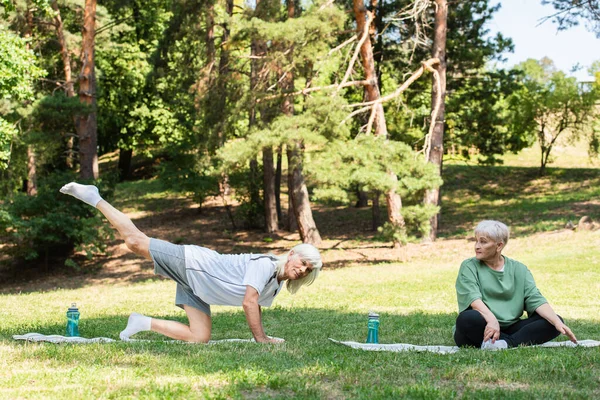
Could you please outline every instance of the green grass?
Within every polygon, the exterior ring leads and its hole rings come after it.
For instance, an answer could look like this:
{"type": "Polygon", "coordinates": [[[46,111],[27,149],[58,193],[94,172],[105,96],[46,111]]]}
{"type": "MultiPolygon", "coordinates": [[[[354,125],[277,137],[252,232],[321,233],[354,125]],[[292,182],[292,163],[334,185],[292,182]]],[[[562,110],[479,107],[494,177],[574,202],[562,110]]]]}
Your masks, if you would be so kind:
{"type": "Polygon", "coordinates": [[[586,214],[596,221],[600,219],[600,170],[589,168],[572,168],[566,169],[548,168],[546,176],[540,178],[537,168],[500,166],[490,167],[477,167],[462,165],[449,165],[444,168],[444,184],[442,188],[442,219],[440,235],[447,237],[461,237],[470,232],[477,221],[484,219],[499,219],[511,226],[512,235],[527,235],[532,233],[562,229],[569,220],[576,225],[580,218],[586,214]]]}
{"type": "MultiPolygon", "coordinates": [[[[381,313],[380,342],[385,343],[409,343],[425,345],[452,345],[451,328],[457,315],[454,282],[460,261],[472,255],[473,242],[467,240],[475,222],[485,218],[498,218],[511,225],[512,235],[504,254],[528,264],[543,294],[580,339],[600,339],[600,232],[576,232],[560,230],[569,219],[576,223],[583,214],[600,220],[600,176],[598,168],[572,168],[577,164],[556,164],[567,169],[549,168],[547,177],[539,178],[533,152],[510,161],[513,166],[481,167],[445,164],[441,237],[453,239],[419,247],[422,251],[406,262],[354,266],[324,271],[315,284],[292,296],[285,292],[276,299],[275,306],[263,311],[266,333],[287,339],[284,345],[261,345],[249,343],[224,343],[212,345],[169,344],[152,332],[138,335],[153,342],[76,345],[16,342],[10,336],[30,332],[64,334],[66,308],[76,301],[82,313],[80,331],[84,337],[106,336],[116,339],[132,310],[156,317],[186,321],[184,313],[172,305],[175,287],[171,281],[156,280],[120,285],[95,285],[66,289],[0,295],[0,399],[133,398],[274,398],[343,399],[347,398],[474,399],[527,399],[600,398],[600,348],[552,349],[519,348],[500,352],[487,352],[471,349],[452,354],[365,352],[330,343],[329,339],[364,341],[367,334],[367,313],[372,310],[381,313]]],[[[138,181],[118,185],[115,197],[120,208],[140,214],[172,212],[178,194],[165,191],[158,181],[138,181]]],[[[241,308],[213,307],[213,339],[251,337],[241,308]]],[[[333,235],[348,215],[368,227],[370,209],[330,217],[323,232],[333,235]]],[[[331,212],[320,208],[316,218],[324,218],[331,212]]],[[[357,238],[347,238],[343,246],[351,246],[357,238]]]]}
{"type": "MultiPolygon", "coordinates": [[[[380,342],[385,343],[403,343],[452,345],[451,330],[456,314],[454,281],[460,260],[471,255],[473,243],[465,240],[446,252],[427,251],[409,263],[353,267],[326,271],[313,286],[303,289],[295,297],[283,292],[276,301],[276,306],[264,311],[264,325],[269,334],[286,338],[285,345],[260,345],[249,343],[227,343],[211,345],[163,344],[159,336],[151,333],[140,334],[142,338],[158,340],[151,343],[125,343],[78,345],[33,344],[13,341],[10,335],[32,332],[63,334],[66,309],[72,300],[78,303],[82,314],[81,333],[85,337],[105,336],[117,339],[129,312],[135,310],[154,316],[185,321],[184,313],[172,305],[175,284],[168,281],[149,281],[127,286],[93,286],[76,289],[0,295],[0,398],[403,398],[598,398],[600,394],[600,352],[598,348],[558,349],[523,348],[500,352],[466,350],[450,355],[419,353],[384,353],[355,350],[331,343],[327,339],[363,341],[366,336],[367,312],[373,309],[381,314],[380,342]]],[[[600,232],[561,232],[514,239],[509,242],[506,255],[520,259],[530,267],[542,291],[580,339],[600,339],[600,267],[600,232]]],[[[241,308],[214,307],[213,339],[250,336],[241,308]]]]}

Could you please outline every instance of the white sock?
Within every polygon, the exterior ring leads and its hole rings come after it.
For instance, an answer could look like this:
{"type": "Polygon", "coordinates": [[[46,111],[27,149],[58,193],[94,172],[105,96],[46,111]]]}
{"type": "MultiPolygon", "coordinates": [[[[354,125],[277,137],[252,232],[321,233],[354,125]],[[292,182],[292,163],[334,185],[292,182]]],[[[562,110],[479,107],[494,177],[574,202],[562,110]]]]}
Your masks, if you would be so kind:
{"type": "Polygon", "coordinates": [[[130,314],[126,328],[120,333],[120,338],[124,341],[128,341],[131,336],[139,332],[151,330],[151,317],[146,316],[134,312],[130,314]]]}
{"type": "Polygon", "coordinates": [[[486,340],[488,341],[482,342],[481,349],[484,350],[494,350],[507,349],[508,345],[506,341],[504,340],[496,340],[493,344],[491,339],[486,340]]]}
{"type": "Polygon", "coordinates": [[[63,186],[60,190],[61,193],[67,194],[72,196],[96,208],[97,203],[103,198],[99,194],[98,187],[91,185],[83,185],[73,182],[71,182],[63,186]]]}

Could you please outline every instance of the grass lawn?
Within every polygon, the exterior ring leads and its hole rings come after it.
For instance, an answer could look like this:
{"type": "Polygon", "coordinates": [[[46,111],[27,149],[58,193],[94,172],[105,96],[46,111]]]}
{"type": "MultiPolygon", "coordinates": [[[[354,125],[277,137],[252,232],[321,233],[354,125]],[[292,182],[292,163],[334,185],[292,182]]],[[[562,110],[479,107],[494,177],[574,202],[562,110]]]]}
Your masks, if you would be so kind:
{"type": "MultiPolygon", "coordinates": [[[[398,256],[363,232],[370,223],[370,210],[318,207],[315,213],[325,238],[322,256],[330,262],[315,284],[292,296],[284,291],[263,314],[266,333],[287,339],[284,345],[229,343],[199,345],[164,343],[159,335],[143,333],[136,336],[152,342],[75,345],[16,342],[11,335],[28,333],[64,334],[67,306],[76,301],[81,311],[80,333],[85,337],[103,336],[117,339],[131,311],[186,322],[185,314],[173,305],[175,283],[151,276],[149,265],[118,251],[103,260],[103,270],[118,269],[123,276],[89,272],[89,277],[61,275],[0,291],[0,399],[143,398],[294,398],[337,399],[354,398],[579,399],[600,398],[600,348],[521,348],[489,353],[471,348],[454,354],[366,352],[331,343],[328,339],[364,341],[367,333],[367,313],[372,310],[381,314],[380,342],[431,345],[453,345],[451,329],[457,314],[454,281],[461,261],[473,255],[473,242],[468,239],[474,223],[485,218],[498,218],[510,224],[513,234],[504,254],[528,264],[542,292],[579,338],[600,340],[600,232],[561,230],[566,222],[585,215],[600,220],[600,178],[599,169],[549,168],[547,177],[538,177],[536,164],[521,163],[517,166],[477,167],[447,163],[444,169],[442,239],[432,244],[411,244],[398,256]],[[125,278],[134,271],[135,279],[125,278]]],[[[152,235],[178,242],[195,242],[202,239],[218,250],[243,251],[257,247],[278,252],[298,239],[292,236],[266,241],[263,233],[229,231],[224,211],[211,207],[200,213],[175,193],[165,192],[155,180],[119,184],[114,202],[152,235]]],[[[213,339],[251,337],[241,308],[213,307],[213,339]]]]}
{"type": "MultiPolygon", "coordinates": [[[[423,398],[598,398],[600,394],[600,348],[554,349],[521,348],[498,352],[466,350],[450,355],[408,352],[404,353],[365,352],[330,343],[327,338],[361,341],[366,338],[367,311],[374,310],[381,314],[380,342],[453,345],[450,330],[457,313],[453,285],[460,260],[471,255],[472,242],[463,240],[446,252],[433,251],[436,247],[424,247],[423,255],[410,262],[351,267],[325,271],[316,283],[293,296],[283,292],[276,301],[276,306],[264,311],[265,328],[270,335],[287,338],[284,345],[261,345],[250,343],[227,343],[211,345],[162,344],[158,335],[148,333],[137,335],[157,342],[76,345],[35,344],[11,341],[11,335],[31,332],[63,334],[66,308],[72,300],[79,304],[82,313],[81,332],[85,337],[106,336],[117,339],[129,312],[135,310],[153,316],[185,321],[184,314],[171,304],[175,285],[166,280],[152,280],[127,286],[97,285],[75,289],[0,295],[0,398],[423,398]]],[[[530,267],[542,292],[565,319],[579,338],[600,340],[600,256],[600,232],[574,232],[562,231],[518,238],[509,242],[505,255],[522,260],[530,267]]],[[[249,332],[241,308],[214,307],[213,338],[249,338],[249,332]]]]}

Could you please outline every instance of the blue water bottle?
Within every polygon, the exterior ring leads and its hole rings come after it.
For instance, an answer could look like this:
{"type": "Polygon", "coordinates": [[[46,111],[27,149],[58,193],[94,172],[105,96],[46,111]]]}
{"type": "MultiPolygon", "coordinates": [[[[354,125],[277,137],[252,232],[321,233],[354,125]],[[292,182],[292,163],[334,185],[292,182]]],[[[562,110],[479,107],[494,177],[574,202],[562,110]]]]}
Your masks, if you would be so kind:
{"type": "Polygon", "coordinates": [[[379,320],[379,315],[371,311],[368,316],[368,333],[366,343],[371,343],[378,344],[378,333],[380,321],[379,320]]]}
{"type": "Polygon", "coordinates": [[[66,336],[75,337],[79,337],[79,330],[78,328],[80,313],[76,305],[76,303],[72,303],[71,307],[67,310],[67,317],[66,336]]]}

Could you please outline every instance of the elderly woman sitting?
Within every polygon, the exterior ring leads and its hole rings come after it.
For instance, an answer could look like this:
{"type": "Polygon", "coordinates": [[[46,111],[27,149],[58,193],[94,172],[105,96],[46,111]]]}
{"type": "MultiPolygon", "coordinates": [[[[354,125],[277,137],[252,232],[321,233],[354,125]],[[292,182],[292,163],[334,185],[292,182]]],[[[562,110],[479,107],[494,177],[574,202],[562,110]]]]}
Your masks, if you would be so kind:
{"type": "Polygon", "coordinates": [[[531,273],[525,265],[502,255],[502,251],[506,245],[509,237],[509,228],[499,221],[481,221],[475,229],[475,257],[466,260],[461,264],[456,283],[456,287],[459,312],[456,322],[454,337],[456,344],[461,347],[470,346],[486,349],[498,349],[523,345],[541,344],[551,340],[562,334],[568,336],[571,341],[576,343],[576,337],[555,312],[537,288],[531,273]],[[528,318],[521,319],[524,311],[528,313],[528,318]]]}

